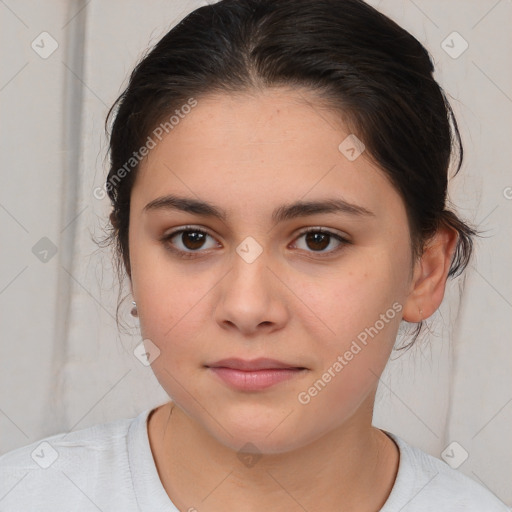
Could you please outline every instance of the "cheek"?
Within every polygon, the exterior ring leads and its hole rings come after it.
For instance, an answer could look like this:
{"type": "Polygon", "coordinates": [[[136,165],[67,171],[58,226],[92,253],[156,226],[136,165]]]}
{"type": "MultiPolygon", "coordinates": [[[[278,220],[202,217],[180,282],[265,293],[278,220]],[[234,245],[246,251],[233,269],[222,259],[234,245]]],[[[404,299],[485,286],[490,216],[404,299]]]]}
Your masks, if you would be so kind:
{"type": "Polygon", "coordinates": [[[324,283],[321,294],[312,287],[309,297],[313,309],[320,312],[323,323],[313,319],[309,326],[309,337],[314,343],[311,348],[316,354],[317,366],[316,371],[300,390],[301,395],[297,395],[297,402],[307,409],[309,417],[322,418],[333,426],[347,419],[369,396],[376,388],[380,376],[389,358],[400,323],[402,306],[398,300],[394,300],[395,284],[392,280],[385,280],[378,286],[373,285],[379,275],[368,271],[359,274],[355,272],[347,273],[345,277],[330,280],[330,285],[324,283]]]}
{"type": "Polygon", "coordinates": [[[211,312],[207,311],[211,300],[210,295],[215,284],[214,276],[180,270],[179,266],[158,258],[153,258],[152,262],[139,262],[134,278],[137,283],[139,318],[141,335],[151,340],[160,350],[162,357],[155,361],[155,366],[162,364],[174,368],[180,365],[188,358],[194,353],[196,361],[200,360],[200,354],[197,344],[204,329],[204,324],[211,316],[211,312]]]}
{"type": "Polygon", "coordinates": [[[358,257],[354,264],[344,266],[324,279],[312,281],[302,288],[304,302],[316,315],[311,316],[310,328],[322,336],[327,350],[340,350],[361,334],[360,339],[364,341],[364,331],[377,324],[379,339],[392,337],[393,331],[398,329],[400,304],[403,300],[402,294],[403,278],[400,273],[393,269],[391,261],[382,254],[382,258],[370,258],[358,257]]]}
{"type": "Polygon", "coordinates": [[[382,257],[360,258],[348,269],[348,265],[343,272],[334,273],[321,282],[310,283],[308,287],[303,289],[306,304],[317,316],[309,314],[302,319],[308,319],[302,324],[308,332],[308,338],[314,341],[314,349],[318,362],[320,378],[319,387],[326,383],[330,391],[322,398],[328,401],[330,396],[341,402],[357,402],[359,396],[363,396],[376,382],[386,364],[395,341],[401,318],[402,305],[401,286],[401,273],[392,267],[391,260],[382,255],[382,257]]]}

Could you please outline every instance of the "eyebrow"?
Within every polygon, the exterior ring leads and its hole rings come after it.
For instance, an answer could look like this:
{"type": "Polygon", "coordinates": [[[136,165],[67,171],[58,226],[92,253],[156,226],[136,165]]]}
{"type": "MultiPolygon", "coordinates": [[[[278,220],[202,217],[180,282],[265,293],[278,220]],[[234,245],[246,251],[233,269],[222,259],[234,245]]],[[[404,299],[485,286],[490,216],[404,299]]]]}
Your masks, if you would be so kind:
{"type": "MultiPolygon", "coordinates": [[[[340,198],[328,198],[330,199],[311,201],[299,201],[277,207],[273,212],[272,217],[272,221],[277,223],[292,219],[299,217],[310,216],[317,214],[334,213],[346,214],[359,217],[366,216],[371,216],[376,217],[374,213],[364,207],[350,203],[340,198]]],[[[162,210],[174,210],[186,212],[201,216],[216,218],[226,222],[227,218],[226,211],[208,202],[191,198],[172,195],[167,195],[155,199],[150,202],[143,208],[143,212],[162,210]]]]}

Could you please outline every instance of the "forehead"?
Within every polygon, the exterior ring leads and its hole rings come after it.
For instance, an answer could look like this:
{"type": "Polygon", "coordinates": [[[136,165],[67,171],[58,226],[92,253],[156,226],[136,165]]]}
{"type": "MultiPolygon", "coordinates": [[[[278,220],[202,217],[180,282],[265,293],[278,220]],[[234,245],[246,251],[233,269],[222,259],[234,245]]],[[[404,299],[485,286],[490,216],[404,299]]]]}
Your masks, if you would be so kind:
{"type": "Polygon", "coordinates": [[[351,134],[341,122],[339,114],[326,108],[305,92],[286,89],[272,89],[250,94],[219,94],[197,98],[197,105],[187,114],[182,116],[177,125],[157,143],[140,167],[132,195],[133,200],[141,210],[149,201],[170,193],[205,199],[222,206],[228,213],[234,213],[242,207],[256,214],[264,209],[269,212],[279,205],[299,200],[310,200],[330,195],[364,206],[379,215],[393,207],[402,208],[401,200],[381,170],[372,163],[364,152],[352,161],[340,150],[340,146],[351,134]]]}

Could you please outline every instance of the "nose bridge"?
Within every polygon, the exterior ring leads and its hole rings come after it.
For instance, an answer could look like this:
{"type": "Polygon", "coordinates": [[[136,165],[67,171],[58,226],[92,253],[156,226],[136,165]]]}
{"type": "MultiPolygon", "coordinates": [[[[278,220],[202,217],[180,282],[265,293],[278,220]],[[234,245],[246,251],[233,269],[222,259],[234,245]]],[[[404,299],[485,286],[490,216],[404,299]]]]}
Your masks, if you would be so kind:
{"type": "Polygon", "coordinates": [[[279,298],[279,286],[274,282],[276,279],[272,271],[268,267],[273,265],[269,258],[270,251],[266,250],[254,238],[248,237],[236,247],[236,251],[233,255],[231,271],[228,273],[221,289],[222,296],[217,306],[217,321],[222,325],[230,324],[247,333],[254,331],[261,324],[281,325],[286,315],[282,316],[286,309],[279,298]]]}
{"type": "Polygon", "coordinates": [[[233,257],[233,270],[231,278],[232,284],[236,286],[241,292],[252,293],[253,295],[262,293],[266,294],[269,293],[269,287],[268,278],[271,273],[267,267],[271,263],[269,260],[269,249],[265,249],[255,238],[248,236],[236,247],[233,257]]]}

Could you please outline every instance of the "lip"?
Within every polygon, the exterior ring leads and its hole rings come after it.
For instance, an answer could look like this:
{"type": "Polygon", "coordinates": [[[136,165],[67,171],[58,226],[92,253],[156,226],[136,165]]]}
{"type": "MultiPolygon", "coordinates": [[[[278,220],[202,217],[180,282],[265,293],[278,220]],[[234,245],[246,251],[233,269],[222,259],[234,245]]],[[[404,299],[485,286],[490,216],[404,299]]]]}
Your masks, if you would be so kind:
{"type": "Polygon", "coordinates": [[[273,359],[265,358],[261,358],[250,360],[246,360],[238,358],[227,358],[208,365],[207,366],[211,368],[227,368],[245,371],[253,371],[269,369],[305,369],[304,367],[287,363],[273,359]]]}
{"type": "Polygon", "coordinates": [[[272,359],[265,358],[261,358],[253,360],[246,360],[235,358],[221,360],[206,366],[214,374],[231,387],[243,391],[259,391],[270,387],[303,374],[308,370],[307,368],[293,365],[272,359]]]}

